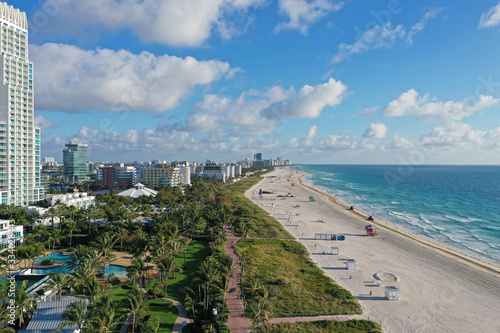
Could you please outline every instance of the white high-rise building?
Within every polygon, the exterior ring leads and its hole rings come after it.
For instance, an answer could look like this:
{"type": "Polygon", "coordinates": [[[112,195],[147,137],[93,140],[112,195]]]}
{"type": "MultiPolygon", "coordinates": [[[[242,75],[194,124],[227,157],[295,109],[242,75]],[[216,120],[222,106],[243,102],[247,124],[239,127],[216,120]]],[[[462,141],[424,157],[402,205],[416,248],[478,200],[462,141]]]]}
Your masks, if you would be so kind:
{"type": "Polygon", "coordinates": [[[40,185],[40,129],[34,126],[34,106],[33,65],[28,59],[28,24],[26,14],[0,1],[0,64],[1,68],[0,81],[0,189],[1,203],[24,205],[42,200],[44,195],[43,189],[40,185]]]}

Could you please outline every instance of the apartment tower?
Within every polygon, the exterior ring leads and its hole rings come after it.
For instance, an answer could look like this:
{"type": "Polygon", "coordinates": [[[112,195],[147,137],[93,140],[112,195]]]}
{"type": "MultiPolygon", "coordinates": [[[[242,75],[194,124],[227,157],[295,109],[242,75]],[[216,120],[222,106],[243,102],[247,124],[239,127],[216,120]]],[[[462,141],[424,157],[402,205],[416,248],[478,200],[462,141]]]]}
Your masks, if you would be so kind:
{"type": "Polygon", "coordinates": [[[0,2],[0,64],[1,68],[0,99],[0,187],[1,203],[19,205],[25,205],[42,200],[44,196],[44,191],[40,184],[40,129],[34,126],[34,102],[33,65],[28,59],[28,24],[26,14],[5,3],[0,2]]]}

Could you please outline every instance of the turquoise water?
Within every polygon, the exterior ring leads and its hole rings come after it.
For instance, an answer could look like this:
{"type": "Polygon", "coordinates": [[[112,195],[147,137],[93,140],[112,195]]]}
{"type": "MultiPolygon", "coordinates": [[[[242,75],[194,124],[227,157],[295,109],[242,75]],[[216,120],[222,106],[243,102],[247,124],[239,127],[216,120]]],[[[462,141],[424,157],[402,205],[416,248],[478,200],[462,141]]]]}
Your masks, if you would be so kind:
{"type": "Polygon", "coordinates": [[[61,253],[54,253],[53,255],[49,254],[48,255],[44,257],[36,258],[35,261],[42,261],[45,259],[50,259],[52,258],[54,260],[61,260],[66,262],[69,260],[69,256],[65,255],[64,255],[61,253]]]}
{"type": "MultiPolygon", "coordinates": [[[[67,264],[59,267],[54,268],[40,269],[32,269],[32,274],[42,274],[44,275],[48,273],[63,273],[68,274],[73,272],[67,268],[67,264]]],[[[117,265],[108,265],[106,268],[105,275],[107,276],[113,273],[118,277],[126,277],[127,272],[126,271],[126,267],[121,266],[117,265]]],[[[52,256],[54,260],[61,260],[67,262],[70,256],[65,256],[60,253],[56,253],[52,256]]],[[[36,261],[42,261],[45,257],[37,258],[36,261]]],[[[49,260],[51,255],[48,255],[49,260]]]]}
{"type": "Polygon", "coordinates": [[[308,173],[305,182],[336,197],[348,205],[352,205],[376,217],[381,218],[405,229],[430,238],[467,253],[500,262],[500,166],[379,166],[345,165],[300,165],[293,168],[308,173]]]}

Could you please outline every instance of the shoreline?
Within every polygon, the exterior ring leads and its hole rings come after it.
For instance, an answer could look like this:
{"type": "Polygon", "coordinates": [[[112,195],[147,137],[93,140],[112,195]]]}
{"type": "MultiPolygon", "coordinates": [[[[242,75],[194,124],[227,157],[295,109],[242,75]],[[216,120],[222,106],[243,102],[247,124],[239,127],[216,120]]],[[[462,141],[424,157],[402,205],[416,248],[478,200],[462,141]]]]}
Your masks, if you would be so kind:
{"type": "Polygon", "coordinates": [[[445,254],[462,260],[468,263],[496,274],[500,274],[500,265],[493,263],[491,263],[485,259],[479,258],[452,248],[449,245],[432,240],[428,240],[417,234],[414,234],[402,229],[395,225],[387,221],[376,218],[372,221],[367,220],[370,215],[356,208],[354,211],[349,210],[350,206],[340,201],[335,197],[312,186],[305,184],[302,178],[308,175],[306,172],[301,171],[290,168],[292,170],[301,174],[298,178],[298,181],[300,185],[305,187],[312,191],[324,196],[332,203],[361,218],[368,223],[375,225],[375,226],[384,228],[397,233],[405,237],[407,237],[421,244],[440,251],[445,254]]]}
{"type": "Polygon", "coordinates": [[[407,233],[382,220],[367,221],[367,214],[358,210],[353,213],[346,204],[338,201],[332,196],[299,181],[302,172],[288,168],[275,170],[245,192],[246,197],[273,216],[294,238],[306,248],[312,261],[323,270],[325,275],[350,292],[362,304],[363,314],[355,318],[372,320],[381,324],[385,332],[409,333],[460,332],[500,332],[500,324],[496,315],[500,306],[500,276],[496,266],[470,260],[460,253],[454,254],[434,245],[427,244],[417,237],[407,233]],[[390,301],[386,298],[387,290],[395,287],[399,292],[398,300],[390,301]],[[330,240],[317,239],[316,234],[344,235],[344,239],[330,240]],[[365,226],[369,223],[375,226],[379,236],[366,236],[365,226]],[[356,267],[349,269],[347,263],[354,260],[356,267]],[[268,191],[265,195],[259,194],[259,190],[268,191]],[[314,201],[308,200],[311,195],[315,197],[314,201]]]}

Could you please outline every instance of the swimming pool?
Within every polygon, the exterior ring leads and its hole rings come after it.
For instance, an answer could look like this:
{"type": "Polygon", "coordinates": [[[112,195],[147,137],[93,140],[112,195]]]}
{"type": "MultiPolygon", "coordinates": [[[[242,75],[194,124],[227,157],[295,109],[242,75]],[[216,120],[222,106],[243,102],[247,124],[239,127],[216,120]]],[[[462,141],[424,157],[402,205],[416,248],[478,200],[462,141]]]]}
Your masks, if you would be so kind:
{"type": "MultiPolygon", "coordinates": [[[[29,275],[17,275],[15,276],[16,284],[16,289],[18,289],[22,286],[22,282],[26,280],[27,282],[28,280],[28,288],[44,278],[46,276],[44,275],[35,275],[37,276],[29,275]]],[[[1,286],[7,279],[8,278],[3,278],[5,279],[0,280],[0,288],[1,290],[1,286]]]]}
{"type": "MultiPolygon", "coordinates": [[[[69,274],[74,272],[68,268],[66,264],[59,267],[40,269],[32,269],[32,274],[36,274],[45,275],[48,273],[62,273],[69,274]]],[[[108,265],[105,271],[105,275],[107,276],[113,273],[118,277],[127,277],[126,267],[117,265],[108,265]]],[[[68,255],[64,255],[61,253],[54,253],[52,259],[55,260],[60,260],[68,263],[70,256],[68,255]]],[[[50,254],[45,257],[41,257],[34,260],[39,262],[45,259],[50,259],[51,255],[50,254]]]]}
{"type": "MultiPolygon", "coordinates": [[[[32,274],[38,274],[45,275],[49,273],[62,273],[69,274],[73,272],[73,271],[68,268],[66,264],[62,266],[53,268],[39,269],[32,269],[32,274]]],[[[126,267],[117,265],[108,265],[105,271],[105,275],[107,276],[113,273],[118,277],[125,277],[127,276],[126,267]]]]}

